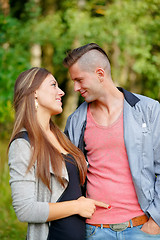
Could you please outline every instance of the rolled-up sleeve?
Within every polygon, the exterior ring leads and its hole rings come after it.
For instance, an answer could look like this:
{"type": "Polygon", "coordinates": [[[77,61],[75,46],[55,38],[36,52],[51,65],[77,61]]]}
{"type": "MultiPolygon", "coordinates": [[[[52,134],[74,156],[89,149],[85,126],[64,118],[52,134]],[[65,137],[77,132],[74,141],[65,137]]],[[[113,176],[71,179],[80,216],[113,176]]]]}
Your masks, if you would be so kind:
{"type": "Polygon", "coordinates": [[[49,214],[49,206],[48,202],[41,202],[37,201],[36,186],[36,175],[34,165],[28,172],[27,170],[29,163],[31,154],[31,150],[30,145],[26,140],[22,139],[16,139],[11,143],[9,150],[9,160],[8,165],[9,163],[10,179],[10,183],[12,194],[12,203],[16,214],[19,221],[31,223],[42,223],[46,222],[49,214]]]}

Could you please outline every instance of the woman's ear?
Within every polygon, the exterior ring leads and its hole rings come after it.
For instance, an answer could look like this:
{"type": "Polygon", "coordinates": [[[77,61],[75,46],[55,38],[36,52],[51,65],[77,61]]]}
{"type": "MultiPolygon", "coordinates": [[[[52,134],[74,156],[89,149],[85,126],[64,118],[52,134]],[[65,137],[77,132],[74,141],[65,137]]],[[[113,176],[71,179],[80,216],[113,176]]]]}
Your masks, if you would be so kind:
{"type": "Polygon", "coordinates": [[[37,98],[37,94],[35,90],[34,95],[35,93],[35,106],[36,112],[39,106],[37,98]]]}
{"type": "Polygon", "coordinates": [[[36,99],[37,99],[37,92],[35,90],[34,94],[36,99]]]}

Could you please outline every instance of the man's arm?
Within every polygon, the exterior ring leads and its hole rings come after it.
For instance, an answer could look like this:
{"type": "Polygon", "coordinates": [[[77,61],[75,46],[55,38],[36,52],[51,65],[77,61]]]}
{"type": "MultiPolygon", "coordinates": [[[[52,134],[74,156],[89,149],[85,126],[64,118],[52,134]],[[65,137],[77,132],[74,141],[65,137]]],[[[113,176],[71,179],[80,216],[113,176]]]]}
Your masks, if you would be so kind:
{"type": "Polygon", "coordinates": [[[151,204],[147,210],[150,216],[149,220],[142,226],[141,230],[149,234],[160,234],[160,188],[159,189],[160,183],[160,104],[157,102],[153,108],[152,111],[151,123],[152,125],[152,132],[153,146],[155,174],[154,199],[151,204]]]}

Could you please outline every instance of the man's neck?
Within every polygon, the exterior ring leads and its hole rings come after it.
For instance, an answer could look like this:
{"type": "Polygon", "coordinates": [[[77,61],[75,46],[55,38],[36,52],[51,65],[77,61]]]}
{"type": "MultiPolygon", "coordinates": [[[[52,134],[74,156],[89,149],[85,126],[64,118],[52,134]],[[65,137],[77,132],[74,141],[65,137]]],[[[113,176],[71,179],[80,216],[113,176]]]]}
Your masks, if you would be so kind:
{"type": "Polygon", "coordinates": [[[124,95],[117,89],[113,94],[107,95],[107,97],[100,101],[97,100],[91,103],[90,106],[90,110],[93,117],[97,123],[104,126],[108,126],[114,123],[118,118],[123,110],[124,95]]]}

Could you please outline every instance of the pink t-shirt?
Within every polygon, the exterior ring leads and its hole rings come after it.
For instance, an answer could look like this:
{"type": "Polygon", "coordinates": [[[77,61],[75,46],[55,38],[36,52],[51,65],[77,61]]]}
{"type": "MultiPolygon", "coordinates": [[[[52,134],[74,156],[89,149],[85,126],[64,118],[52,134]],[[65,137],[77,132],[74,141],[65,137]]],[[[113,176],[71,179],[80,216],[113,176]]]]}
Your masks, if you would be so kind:
{"type": "Polygon", "coordinates": [[[87,176],[87,197],[100,201],[104,202],[111,205],[111,210],[107,210],[96,206],[96,210],[91,219],[87,219],[87,223],[96,224],[111,224],[124,222],[134,217],[139,216],[144,214],[139,205],[136,194],[131,175],[123,136],[123,112],[120,116],[112,125],[106,127],[100,125],[96,123],[92,116],[89,108],[88,107],[87,118],[87,123],[84,138],[86,145],[87,154],[89,165],[87,176]]]}

